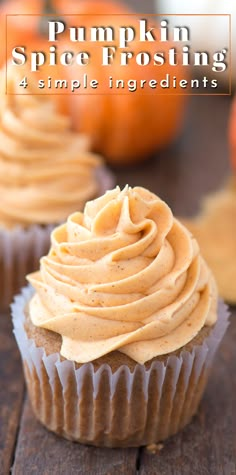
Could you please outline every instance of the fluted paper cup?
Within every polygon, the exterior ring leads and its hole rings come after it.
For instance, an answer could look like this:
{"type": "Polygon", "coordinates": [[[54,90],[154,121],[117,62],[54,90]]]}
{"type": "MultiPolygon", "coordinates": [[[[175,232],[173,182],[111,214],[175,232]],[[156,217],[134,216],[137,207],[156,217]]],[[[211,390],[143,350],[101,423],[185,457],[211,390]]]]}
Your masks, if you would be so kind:
{"type": "MultiPolygon", "coordinates": [[[[56,223],[48,225],[32,225],[27,228],[18,226],[10,230],[0,227],[0,310],[6,310],[9,306],[14,296],[26,283],[25,276],[39,267],[39,260],[43,255],[47,254],[50,246],[50,237],[52,229],[60,223],[56,223]]],[[[113,188],[114,184],[114,178],[111,172],[104,167],[100,167],[96,172],[99,185],[99,190],[98,195],[104,194],[107,189],[113,188]]]]}
{"type": "Polygon", "coordinates": [[[12,304],[12,313],[15,336],[21,353],[29,395],[35,415],[48,429],[70,440],[98,446],[117,447],[126,447],[146,445],[159,442],[176,433],[189,422],[196,411],[204,389],[215,352],[228,326],[228,311],[223,302],[219,303],[219,316],[216,324],[205,339],[203,343],[192,347],[191,351],[183,351],[177,356],[168,356],[162,361],[155,361],[148,367],[137,363],[133,371],[123,364],[114,373],[108,363],[96,369],[93,363],[83,364],[76,368],[75,363],[62,358],[59,353],[47,354],[43,347],[37,347],[34,341],[28,337],[24,327],[26,307],[33,293],[32,287],[25,287],[12,304]]]}

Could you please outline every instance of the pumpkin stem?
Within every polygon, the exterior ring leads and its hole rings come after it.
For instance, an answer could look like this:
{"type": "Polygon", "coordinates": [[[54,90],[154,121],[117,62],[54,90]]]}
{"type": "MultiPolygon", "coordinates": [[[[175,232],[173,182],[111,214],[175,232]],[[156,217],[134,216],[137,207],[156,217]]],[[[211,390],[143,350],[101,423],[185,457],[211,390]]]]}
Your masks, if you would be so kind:
{"type": "Polygon", "coordinates": [[[48,23],[49,19],[51,20],[55,19],[54,20],[57,18],[50,17],[45,15],[50,14],[48,15],[55,14],[56,16],[57,12],[56,10],[53,6],[52,7],[51,0],[44,0],[43,13],[43,17],[42,15],[40,20],[39,27],[39,32],[43,35],[45,36],[47,32],[48,23]]]}
{"type": "Polygon", "coordinates": [[[56,11],[53,7],[51,3],[51,0],[44,0],[44,4],[43,13],[46,14],[56,13],[56,11]]]}

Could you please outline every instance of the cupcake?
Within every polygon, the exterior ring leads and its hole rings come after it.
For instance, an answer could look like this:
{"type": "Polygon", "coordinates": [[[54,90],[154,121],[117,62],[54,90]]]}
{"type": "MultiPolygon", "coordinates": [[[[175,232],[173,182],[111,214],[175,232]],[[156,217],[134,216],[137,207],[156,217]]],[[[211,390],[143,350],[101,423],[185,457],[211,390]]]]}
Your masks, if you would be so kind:
{"type": "Polygon", "coordinates": [[[83,208],[86,201],[102,194],[107,186],[106,180],[107,176],[102,169],[102,160],[97,156],[89,152],[89,140],[84,136],[71,132],[69,118],[60,114],[56,111],[54,102],[47,97],[30,94],[15,94],[16,83],[21,81],[8,68],[8,94],[6,95],[2,85],[0,99],[0,193],[1,197],[0,206],[0,279],[1,285],[0,306],[5,307],[9,304],[15,292],[19,290],[25,281],[25,274],[34,270],[39,258],[48,251],[50,242],[50,234],[52,227],[64,221],[69,213],[83,208]]]}
{"type": "Polygon", "coordinates": [[[214,354],[228,324],[228,315],[223,303],[218,302],[217,291],[213,276],[200,254],[197,242],[185,227],[173,217],[171,210],[160,198],[141,187],[131,188],[127,186],[121,191],[118,187],[99,198],[87,203],[83,211],[70,215],[66,222],[52,231],[50,252],[40,260],[40,270],[28,276],[30,284],[15,300],[12,309],[15,336],[21,353],[29,395],[35,415],[48,429],[71,440],[98,446],[127,447],[157,443],[182,429],[195,414],[205,386],[214,354]]]}

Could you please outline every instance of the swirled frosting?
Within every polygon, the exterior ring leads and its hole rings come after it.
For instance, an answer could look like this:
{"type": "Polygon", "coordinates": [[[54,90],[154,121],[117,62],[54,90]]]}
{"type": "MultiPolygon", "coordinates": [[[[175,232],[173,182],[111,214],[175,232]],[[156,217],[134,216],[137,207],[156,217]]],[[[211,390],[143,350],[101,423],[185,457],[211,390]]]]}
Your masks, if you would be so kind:
{"type": "Polygon", "coordinates": [[[29,94],[16,95],[16,79],[9,68],[8,79],[8,95],[1,90],[0,101],[1,108],[0,119],[0,223],[6,227],[10,228],[18,224],[26,226],[35,223],[41,224],[58,223],[64,220],[69,214],[78,209],[82,209],[86,201],[96,196],[98,185],[94,169],[101,164],[101,160],[93,154],[89,153],[89,143],[87,137],[71,132],[69,118],[57,112],[54,102],[46,97],[29,94]]]}
{"type": "Polygon", "coordinates": [[[92,361],[114,350],[119,350],[141,364],[159,355],[166,354],[182,347],[194,338],[204,325],[213,325],[216,320],[216,310],[217,294],[214,280],[210,271],[202,258],[196,241],[182,224],[174,218],[169,207],[155,195],[141,187],[131,188],[127,186],[121,192],[118,187],[95,200],[87,203],[83,213],[80,212],[70,215],[66,223],[56,228],[52,233],[52,245],[49,254],[41,259],[40,271],[30,275],[28,279],[36,290],[29,307],[30,315],[33,324],[61,334],[62,338],[61,354],[66,358],[81,363],[92,361]]]}

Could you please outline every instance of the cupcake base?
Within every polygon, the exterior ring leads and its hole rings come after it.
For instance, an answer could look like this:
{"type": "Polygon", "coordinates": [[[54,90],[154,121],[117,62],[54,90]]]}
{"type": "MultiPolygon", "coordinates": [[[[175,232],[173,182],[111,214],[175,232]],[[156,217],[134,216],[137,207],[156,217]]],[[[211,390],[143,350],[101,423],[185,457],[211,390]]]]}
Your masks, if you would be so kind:
{"type": "Polygon", "coordinates": [[[48,429],[70,440],[97,446],[116,447],[132,447],[153,444],[165,439],[179,431],[189,422],[196,411],[208,378],[209,372],[214,355],[228,325],[228,312],[223,304],[219,303],[219,317],[216,324],[213,328],[204,327],[192,342],[173,354],[155,358],[144,365],[140,365],[118,351],[92,362],[80,365],[63,359],[58,352],[61,337],[54,333],[34,327],[27,316],[27,304],[33,291],[28,286],[16,298],[12,308],[15,335],[21,352],[28,391],[35,415],[48,429]]]}

